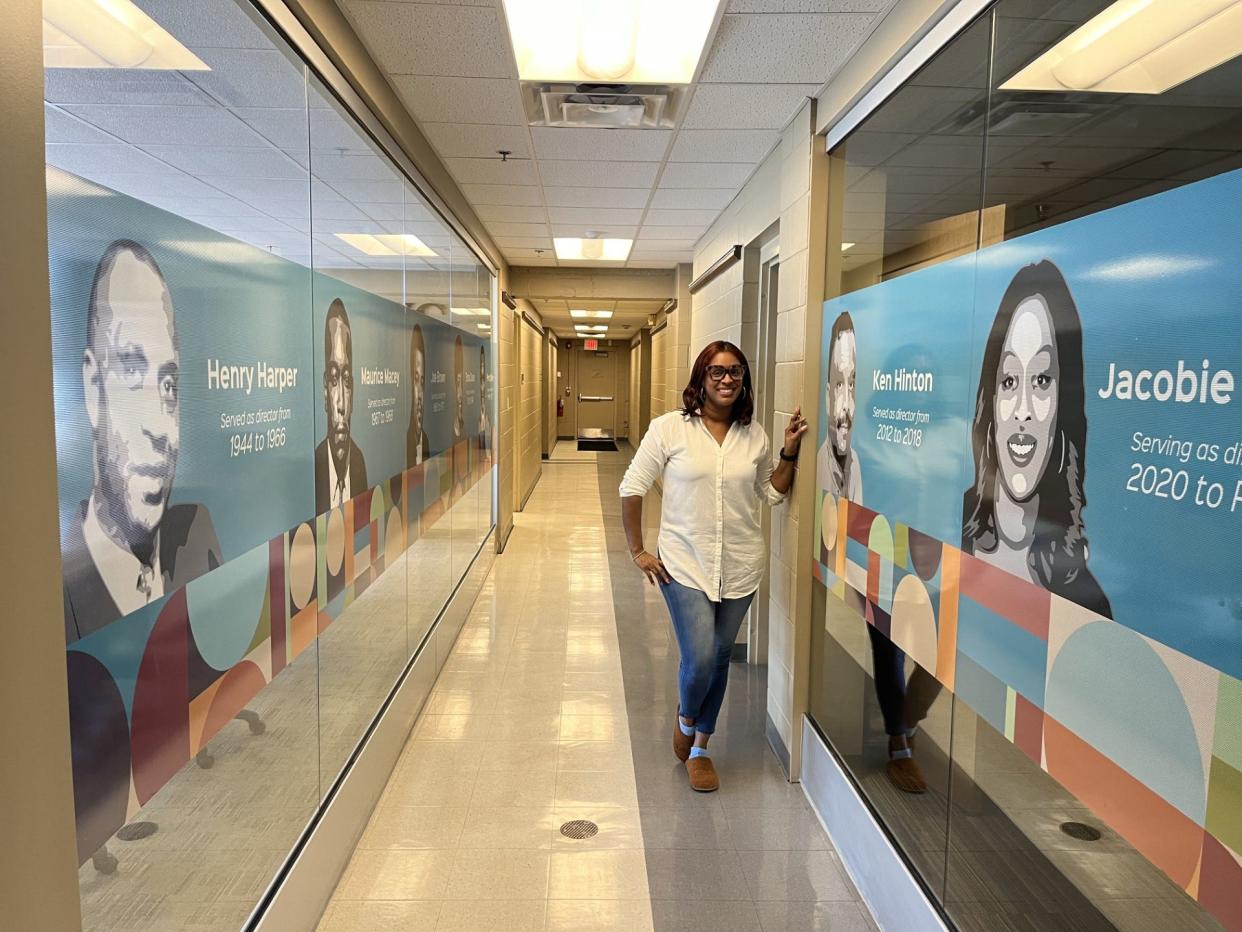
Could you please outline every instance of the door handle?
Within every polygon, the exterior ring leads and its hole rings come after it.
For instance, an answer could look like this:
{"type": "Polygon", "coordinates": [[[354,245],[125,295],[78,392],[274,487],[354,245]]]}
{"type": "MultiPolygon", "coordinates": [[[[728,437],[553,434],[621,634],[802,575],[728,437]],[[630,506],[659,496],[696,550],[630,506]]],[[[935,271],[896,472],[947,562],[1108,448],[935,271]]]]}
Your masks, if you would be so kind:
{"type": "Polygon", "coordinates": [[[595,396],[579,395],[577,399],[581,402],[609,402],[614,400],[613,396],[595,396]]]}

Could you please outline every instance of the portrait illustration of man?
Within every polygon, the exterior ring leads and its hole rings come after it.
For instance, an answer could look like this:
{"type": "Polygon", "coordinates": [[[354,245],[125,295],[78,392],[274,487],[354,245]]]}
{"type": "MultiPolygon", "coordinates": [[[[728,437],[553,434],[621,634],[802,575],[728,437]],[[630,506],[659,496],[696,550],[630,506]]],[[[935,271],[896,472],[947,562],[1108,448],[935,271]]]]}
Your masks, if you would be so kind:
{"type": "Polygon", "coordinates": [[[852,432],[854,423],[856,400],[857,345],[853,321],[848,312],[842,312],[833,323],[830,335],[828,371],[825,387],[825,409],[828,420],[827,437],[817,454],[816,467],[818,487],[837,498],[843,496],[855,502],[862,502],[862,484],[861,469],[852,449],[852,432]]]}
{"type": "Polygon", "coordinates": [[[82,367],[84,402],[92,434],[93,478],[90,496],[81,503],[68,527],[63,548],[64,612],[67,642],[76,641],[176,589],[224,562],[209,511],[201,504],[170,504],[179,450],[179,354],[173,298],[159,265],[145,247],[128,239],[111,243],[95,269],[88,305],[82,367]]]}
{"type": "Polygon", "coordinates": [[[426,398],[426,349],[422,326],[416,325],[411,333],[410,348],[411,410],[406,440],[406,466],[422,465],[430,456],[430,444],[425,428],[426,398]]]}
{"type": "Polygon", "coordinates": [[[454,440],[461,440],[465,435],[466,428],[465,421],[465,374],[464,349],[461,337],[457,335],[454,347],[454,411],[453,430],[454,440]]]}
{"type": "Polygon", "coordinates": [[[338,298],[331,302],[325,320],[324,336],[325,362],[323,381],[327,436],[315,449],[316,508],[319,515],[339,506],[368,489],[365,461],[362,452],[353,439],[351,430],[354,394],[354,380],[352,362],[352,333],[349,318],[344,303],[338,298]]]}
{"type": "Polygon", "coordinates": [[[975,479],[963,498],[962,550],[1106,617],[1112,617],[1109,600],[1088,567],[1088,547],[1084,519],[1087,433],[1081,323],[1073,297],[1058,267],[1046,260],[1020,269],[1003,296],[983,353],[972,431],[975,479]]]}

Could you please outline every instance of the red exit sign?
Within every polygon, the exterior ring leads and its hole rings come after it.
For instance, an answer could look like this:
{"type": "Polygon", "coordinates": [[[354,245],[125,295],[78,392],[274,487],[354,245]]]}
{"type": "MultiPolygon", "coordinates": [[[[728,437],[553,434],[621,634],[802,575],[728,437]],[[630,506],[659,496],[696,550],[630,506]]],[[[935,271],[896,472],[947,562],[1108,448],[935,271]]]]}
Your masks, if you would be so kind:
{"type": "Polygon", "coordinates": [[[584,351],[596,351],[599,347],[599,343],[598,339],[584,339],[584,351]]]}

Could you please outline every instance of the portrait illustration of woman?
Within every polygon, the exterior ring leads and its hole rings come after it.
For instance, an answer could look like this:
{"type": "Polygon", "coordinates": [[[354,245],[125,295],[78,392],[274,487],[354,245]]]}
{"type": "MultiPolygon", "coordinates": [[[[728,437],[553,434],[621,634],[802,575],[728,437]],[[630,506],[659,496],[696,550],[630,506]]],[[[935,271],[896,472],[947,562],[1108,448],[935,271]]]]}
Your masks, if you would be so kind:
{"type": "Polygon", "coordinates": [[[1112,617],[1110,602],[1087,566],[1088,547],[1084,523],[1087,422],[1085,404],[1081,322],[1069,288],[1057,266],[1045,260],[1019,270],[1003,296],[984,350],[972,427],[975,478],[964,496],[962,550],[1106,617],[1112,617]]]}

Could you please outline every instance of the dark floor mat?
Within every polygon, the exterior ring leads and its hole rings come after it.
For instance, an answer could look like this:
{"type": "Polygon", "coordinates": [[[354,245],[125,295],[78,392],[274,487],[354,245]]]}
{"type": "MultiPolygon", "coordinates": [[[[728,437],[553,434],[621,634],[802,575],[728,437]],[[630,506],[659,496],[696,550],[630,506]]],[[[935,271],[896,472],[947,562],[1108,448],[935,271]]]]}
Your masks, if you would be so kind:
{"type": "Polygon", "coordinates": [[[603,439],[580,440],[577,441],[577,450],[581,452],[616,452],[618,448],[615,441],[603,439]]]}

